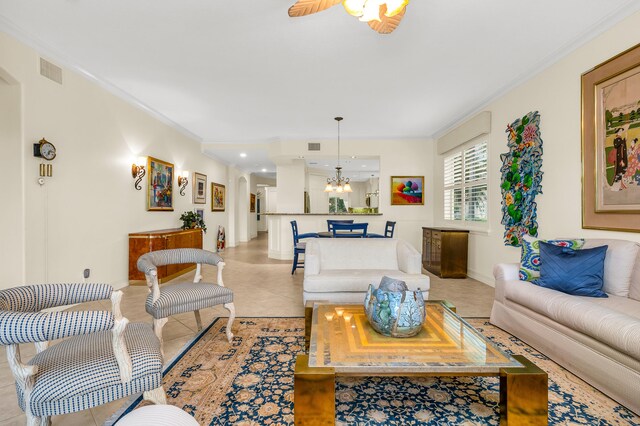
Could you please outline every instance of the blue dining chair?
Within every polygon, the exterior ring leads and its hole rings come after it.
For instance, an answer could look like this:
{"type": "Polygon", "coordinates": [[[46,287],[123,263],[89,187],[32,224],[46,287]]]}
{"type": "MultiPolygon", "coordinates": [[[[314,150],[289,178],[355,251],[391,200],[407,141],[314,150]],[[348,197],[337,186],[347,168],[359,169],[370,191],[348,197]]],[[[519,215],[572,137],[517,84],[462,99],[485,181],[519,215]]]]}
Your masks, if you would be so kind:
{"type": "Polygon", "coordinates": [[[367,238],[367,233],[368,223],[357,223],[347,224],[335,223],[332,230],[333,234],[333,238],[367,238]]]}
{"type": "Polygon", "coordinates": [[[315,233],[309,233],[299,234],[298,231],[297,221],[294,220],[290,222],[292,227],[293,234],[294,250],[294,256],[292,270],[291,274],[293,274],[297,268],[303,268],[305,263],[298,264],[299,254],[304,254],[305,252],[306,243],[299,240],[306,238],[317,238],[319,234],[315,233]]]}
{"type": "Polygon", "coordinates": [[[367,234],[367,238],[393,238],[396,222],[392,221],[387,221],[385,227],[385,231],[384,235],[373,233],[369,233],[367,234]]]}
{"type": "Polygon", "coordinates": [[[328,231],[331,232],[333,231],[333,224],[353,224],[354,222],[354,220],[327,220],[328,231]]]}

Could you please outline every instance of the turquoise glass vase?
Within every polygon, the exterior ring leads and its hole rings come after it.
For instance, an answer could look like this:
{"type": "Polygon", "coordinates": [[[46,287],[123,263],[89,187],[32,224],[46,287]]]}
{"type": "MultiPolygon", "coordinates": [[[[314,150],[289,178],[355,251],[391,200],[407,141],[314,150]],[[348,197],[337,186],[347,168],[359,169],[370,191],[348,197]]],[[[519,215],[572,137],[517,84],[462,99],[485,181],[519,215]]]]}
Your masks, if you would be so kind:
{"type": "Polygon", "coordinates": [[[420,289],[413,291],[409,290],[404,281],[392,279],[386,276],[381,279],[380,287],[376,288],[370,283],[364,302],[365,311],[370,324],[377,332],[386,336],[402,338],[414,336],[420,332],[424,323],[426,315],[424,298],[420,289]]]}

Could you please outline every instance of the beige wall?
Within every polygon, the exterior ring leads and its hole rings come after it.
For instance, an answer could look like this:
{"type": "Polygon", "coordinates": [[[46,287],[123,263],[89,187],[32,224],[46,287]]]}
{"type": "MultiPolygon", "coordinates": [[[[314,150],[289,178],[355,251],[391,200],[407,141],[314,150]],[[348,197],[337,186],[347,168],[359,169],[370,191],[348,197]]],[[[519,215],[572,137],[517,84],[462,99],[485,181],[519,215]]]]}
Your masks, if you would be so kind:
{"type": "MultiPolygon", "coordinates": [[[[540,237],[580,236],[585,237],[604,237],[640,241],[640,234],[632,233],[586,230],[581,228],[581,93],[580,78],[581,74],[617,54],[633,46],[640,41],[640,13],[637,13],[578,49],[527,82],[509,92],[483,109],[492,112],[492,131],[489,137],[490,175],[490,197],[488,232],[471,233],[469,274],[487,283],[493,283],[492,268],[496,262],[519,262],[520,248],[504,247],[503,238],[504,227],[501,223],[500,165],[499,154],[507,152],[505,128],[507,124],[531,111],[539,110],[541,117],[541,134],[543,141],[543,167],[542,194],[537,196],[539,229],[540,237]]],[[[438,194],[436,201],[437,222],[442,223],[442,195],[438,194]]],[[[438,157],[436,174],[437,187],[441,188],[442,157],[438,157]]]]}
{"type": "Polygon", "coordinates": [[[7,287],[28,283],[81,281],[83,268],[91,268],[90,281],[105,282],[119,287],[127,284],[128,258],[128,232],[178,227],[180,213],[197,208],[205,208],[205,218],[209,231],[205,236],[205,248],[214,250],[217,225],[227,225],[227,213],[211,213],[210,208],[210,183],[227,181],[226,167],[202,154],[199,143],[68,69],[63,69],[63,85],[58,84],[39,75],[39,53],[4,34],[0,34],[0,66],[19,83],[22,90],[22,116],[21,135],[2,140],[2,145],[12,147],[3,158],[16,188],[24,188],[24,198],[20,194],[22,190],[9,190],[5,208],[17,213],[17,218],[2,217],[3,226],[13,230],[11,235],[2,234],[2,250],[17,250],[16,263],[3,257],[1,267],[3,277],[0,286],[7,287]],[[135,191],[130,171],[132,160],[141,155],[150,156],[174,163],[177,169],[206,174],[208,178],[207,205],[192,205],[191,183],[183,197],[174,191],[174,212],[146,212],[146,179],[142,191],[135,191]],[[43,137],[57,145],[58,156],[53,162],[53,176],[42,186],[37,184],[39,160],[32,156],[32,144],[43,137]],[[21,274],[19,257],[25,257],[26,272],[21,274]],[[7,227],[7,220],[17,221],[18,227],[7,227]]]}

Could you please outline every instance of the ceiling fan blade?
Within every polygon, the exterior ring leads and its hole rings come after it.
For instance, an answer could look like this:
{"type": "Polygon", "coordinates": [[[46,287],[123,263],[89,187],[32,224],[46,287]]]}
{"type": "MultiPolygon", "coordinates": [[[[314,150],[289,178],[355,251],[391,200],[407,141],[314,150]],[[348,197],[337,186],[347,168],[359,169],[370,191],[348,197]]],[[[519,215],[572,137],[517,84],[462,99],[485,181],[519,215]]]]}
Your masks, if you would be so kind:
{"type": "Polygon", "coordinates": [[[370,28],[377,32],[381,34],[389,34],[395,30],[398,26],[404,16],[406,10],[406,6],[397,14],[393,17],[389,17],[385,16],[386,9],[386,5],[384,4],[380,6],[380,17],[381,21],[369,21],[368,24],[370,28]]]}
{"type": "Polygon", "coordinates": [[[307,15],[315,13],[322,11],[342,2],[342,0],[299,0],[289,8],[288,13],[290,17],[298,17],[307,15]]]}

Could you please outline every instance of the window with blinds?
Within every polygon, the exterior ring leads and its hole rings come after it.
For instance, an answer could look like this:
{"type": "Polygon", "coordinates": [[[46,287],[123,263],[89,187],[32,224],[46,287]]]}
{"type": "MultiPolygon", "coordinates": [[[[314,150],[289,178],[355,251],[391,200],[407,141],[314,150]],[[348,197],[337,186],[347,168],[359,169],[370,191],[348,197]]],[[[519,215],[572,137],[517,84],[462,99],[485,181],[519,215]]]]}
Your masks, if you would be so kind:
{"type": "Polygon", "coordinates": [[[444,220],[473,221],[487,221],[487,142],[482,142],[452,154],[444,159],[444,220]]]}

